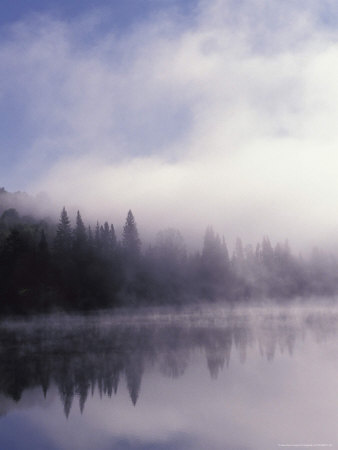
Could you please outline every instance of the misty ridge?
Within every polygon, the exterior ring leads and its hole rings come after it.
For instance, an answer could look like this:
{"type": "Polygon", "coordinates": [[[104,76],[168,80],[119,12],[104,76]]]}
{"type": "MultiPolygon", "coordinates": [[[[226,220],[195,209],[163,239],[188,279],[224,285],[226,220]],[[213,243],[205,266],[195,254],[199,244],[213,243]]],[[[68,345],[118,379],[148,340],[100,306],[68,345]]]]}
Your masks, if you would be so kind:
{"type": "Polygon", "coordinates": [[[338,262],[335,256],[315,248],[307,258],[300,255],[294,255],[287,242],[273,245],[267,236],[255,245],[243,245],[241,238],[237,239],[233,252],[229,252],[225,238],[218,235],[211,226],[206,229],[201,249],[188,252],[183,237],[178,230],[169,228],[158,233],[154,242],[149,245],[142,245],[133,213],[129,209],[120,238],[116,233],[114,224],[97,222],[94,226],[85,224],[79,211],[72,222],[64,206],[57,224],[53,219],[37,219],[38,202],[46,202],[46,198],[35,199],[23,193],[10,194],[3,187],[0,191],[0,312],[25,314],[60,310],[90,310],[104,308],[150,305],[157,306],[166,305],[183,306],[192,302],[221,302],[233,305],[239,302],[271,301],[281,302],[312,297],[334,297],[338,292],[338,262]]]}

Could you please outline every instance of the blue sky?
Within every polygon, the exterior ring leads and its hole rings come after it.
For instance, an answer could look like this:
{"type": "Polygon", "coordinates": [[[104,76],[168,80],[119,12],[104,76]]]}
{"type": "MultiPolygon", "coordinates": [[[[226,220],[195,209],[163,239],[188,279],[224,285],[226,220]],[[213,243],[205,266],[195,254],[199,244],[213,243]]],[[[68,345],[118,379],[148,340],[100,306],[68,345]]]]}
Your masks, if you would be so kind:
{"type": "Polygon", "coordinates": [[[22,1],[3,1],[0,5],[0,183],[9,190],[45,191],[59,204],[81,209],[88,219],[108,216],[115,221],[122,221],[126,211],[132,208],[139,222],[151,231],[168,226],[177,227],[187,234],[196,235],[210,223],[232,240],[241,235],[247,241],[256,241],[266,232],[272,239],[309,240],[333,241],[338,227],[337,147],[338,97],[337,77],[338,65],[338,8],[334,0],[196,0],[59,1],[22,1]],[[311,222],[311,231],[304,233],[311,222]]]}
{"type": "MultiPolygon", "coordinates": [[[[25,27],[30,39],[34,40],[34,31],[35,26],[43,28],[43,22],[67,26],[76,28],[81,22],[95,18],[88,28],[87,32],[82,29],[75,38],[74,45],[90,49],[96,40],[107,34],[111,33],[118,38],[128,35],[135,28],[161,14],[173,14],[180,20],[189,22],[193,17],[195,9],[197,5],[196,0],[187,0],[183,2],[178,0],[115,0],[108,2],[104,0],[53,1],[47,0],[20,1],[3,0],[0,5],[0,34],[4,46],[9,46],[20,41],[16,28],[25,27]]],[[[37,124],[32,118],[31,108],[34,108],[34,101],[27,92],[31,80],[17,80],[22,76],[21,68],[15,67],[12,73],[6,73],[6,67],[2,72],[2,77],[6,85],[1,97],[0,108],[0,115],[2,126],[0,164],[3,170],[4,182],[9,189],[25,189],[30,177],[35,178],[38,172],[53,163],[57,155],[49,154],[45,160],[45,164],[34,169],[27,160],[28,170],[23,170],[24,175],[23,179],[12,177],[21,161],[29,148],[44,130],[43,124],[40,119],[37,124]]],[[[166,123],[169,134],[180,133],[180,124],[166,123]]],[[[186,112],[182,110],[177,112],[177,117],[184,120],[186,112]]],[[[142,131],[146,139],[148,133],[146,129],[142,131]]],[[[52,89],[52,80],[48,89],[52,89]]],[[[22,40],[19,45],[25,46],[22,40]]]]}
{"type": "Polygon", "coordinates": [[[174,9],[181,14],[185,15],[189,15],[196,4],[196,0],[122,0],[68,0],[17,0],[14,2],[11,0],[2,0],[0,7],[0,22],[1,26],[7,26],[12,23],[26,19],[29,15],[36,14],[49,14],[60,19],[67,20],[72,20],[86,13],[94,12],[99,9],[103,9],[109,16],[110,22],[112,26],[116,27],[119,31],[124,32],[126,28],[141,20],[145,20],[149,15],[170,9],[174,9]]]}

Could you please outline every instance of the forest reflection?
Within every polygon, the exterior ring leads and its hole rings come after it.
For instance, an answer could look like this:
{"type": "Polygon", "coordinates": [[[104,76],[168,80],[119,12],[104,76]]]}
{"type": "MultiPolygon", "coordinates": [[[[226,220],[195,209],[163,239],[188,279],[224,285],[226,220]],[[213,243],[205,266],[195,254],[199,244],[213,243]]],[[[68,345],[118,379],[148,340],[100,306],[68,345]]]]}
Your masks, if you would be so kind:
{"type": "Polygon", "coordinates": [[[268,361],[273,361],[278,354],[287,352],[291,357],[297,341],[312,336],[318,343],[337,332],[338,313],[328,312],[310,312],[299,314],[285,311],[277,313],[259,312],[254,314],[245,312],[233,312],[213,317],[180,317],[170,316],[169,320],[123,320],[119,323],[102,317],[88,318],[63,318],[58,321],[7,322],[0,325],[0,393],[18,402],[26,389],[41,387],[45,398],[51,386],[56,385],[67,418],[74,400],[78,399],[81,412],[83,412],[87,398],[97,390],[101,396],[111,397],[117,392],[120,381],[124,378],[132,402],[135,406],[140,396],[142,378],[151,367],[167,377],[177,378],[185,373],[194,352],[203,352],[211,378],[216,379],[220,371],[227,369],[236,354],[241,363],[245,363],[248,354],[255,351],[268,361]]]}

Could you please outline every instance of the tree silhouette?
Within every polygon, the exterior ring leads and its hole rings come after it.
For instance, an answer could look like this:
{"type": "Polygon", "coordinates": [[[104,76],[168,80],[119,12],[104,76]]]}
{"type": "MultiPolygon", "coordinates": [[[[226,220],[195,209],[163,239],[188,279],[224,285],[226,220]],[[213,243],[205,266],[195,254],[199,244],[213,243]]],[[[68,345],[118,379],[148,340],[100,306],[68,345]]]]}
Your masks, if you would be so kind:
{"type": "Polygon", "coordinates": [[[226,283],[229,277],[230,265],[228,251],[225,242],[220,239],[219,235],[215,234],[212,227],[208,227],[205,233],[204,242],[201,258],[201,268],[200,272],[201,276],[200,282],[202,283],[202,295],[207,297],[209,299],[213,299],[217,296],[226,295],[227,288],[226,283]]]}
{"type": "Polygon", "coordinates": [[[143,373],[143,362],[141,357],[135,354],[134,353],[132,361],[128,361],[126,365],[126,375],[127,385],[130,397],[134,406],[136,405],[139,396],[141,384],[143,373]]]}
{"type": "Polygon", "coordinates": [[[76,226],[74,232],[74,249],[77,251],[83,251],[87,242],[87,237],[86,228],[83,222],[81,215],[79,211],[77,211],[76,222],[76,226]]]}
{"type": "Polygon", "coordinates": [[[54,250],[56,254],[64,255],[71,252],[72,244],[72,231],[69,218],[67,213],[65,207],[63,207],[60,217],[59,223],[57,227],[56,236],[54,242],[54,250]]]}
{"type": "Polygon", "coordinates": [[[123,230],[123,235],[122,244],[125,254],[128,259],[137,259],[140,255],[141,241],[140,241],[136,224],[133,214],[131,210],[129,210],[127,216],[125,224],[123,230]]]}
{"type": "MultiPolygon", "coordinates": [[[[21,216],[13,206],[20,207],[15,193],[11,204],[9,194],[2,188],[0,209],[0,313],[28,313],[56,308],[79,310],[125,305],[156,304],[182,304],[193,299],[232,301],[241,300],[260,299],[264,297],[285,301],[296,297],[317,296],[335,296],[338,292],[338,259],[331,254],[319,249],[307,258],[293,255],[287,243],[273,246],[266,236],[257,246],[245,245],[237,239],[231,260],[224,240],[210,227],[206,229],[202,249],[188,254],[179,231],[169,228],[159,233],[156,240],[143,253],[134,214],[129,210],[124,224],[121,242],[117,241],[114,226],[105,221],[101,226],[98,221],[95,228],[86,227],[78,210],[73,231],[65,206],[63,207],[58,224],[48,219],[41,220],[29,215],[21,216]]],[[[21,193],[19,198],[23,199],[25,195],[21,193]]]]}

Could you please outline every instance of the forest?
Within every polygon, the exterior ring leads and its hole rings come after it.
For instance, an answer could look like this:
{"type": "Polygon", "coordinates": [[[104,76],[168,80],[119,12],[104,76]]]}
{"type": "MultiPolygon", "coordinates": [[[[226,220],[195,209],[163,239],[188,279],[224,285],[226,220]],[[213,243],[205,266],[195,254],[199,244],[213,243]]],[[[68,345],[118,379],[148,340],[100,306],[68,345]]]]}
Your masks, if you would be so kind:
{"type": "Polygon", "coordinates": [[[177,306],[197,301],[222,302],[232,304],[242,301],[251,302],[263,299],[272,299],[281,303],[295,298],[306,299],[310,297],[333,296],[338,293],[338,263],[336,257],[318,249],[314,249],[308,258],[294,255],[287,242],[273,245],[267,236],[255,245],[243,245],[241,239],[237,240],[233,251],[230,255],[225,240],[208,227],[200,250],[188,252],[182,236],[178,230],[169,228],[158,233],[153,243],[146,246],[142,245],[133,213],[129,210],[123,228],[122,236],[118,237],[113,224],[97,222],[94,226],[85,224],[78,210],[73,226],[65,207],[62,209],[58,223],[18,212],[9,194],[2,188],[0,192],[0,314],[27,314],[39,312],[89,310],[126,306],[163,305],[177,306]],[[7,201],[1,203],[2,196],[7,201]]]}

